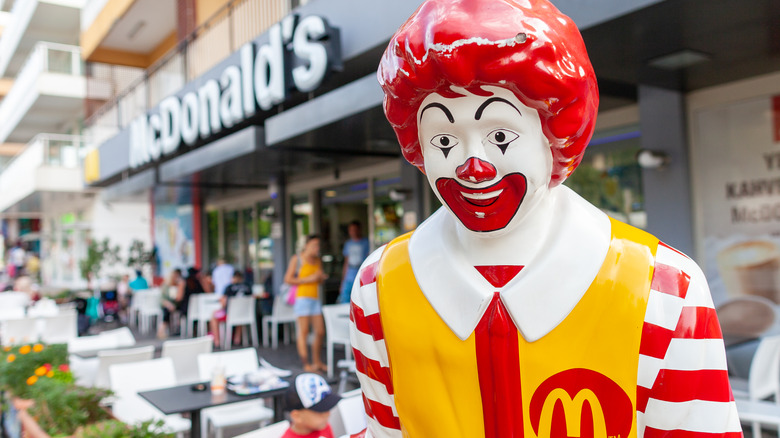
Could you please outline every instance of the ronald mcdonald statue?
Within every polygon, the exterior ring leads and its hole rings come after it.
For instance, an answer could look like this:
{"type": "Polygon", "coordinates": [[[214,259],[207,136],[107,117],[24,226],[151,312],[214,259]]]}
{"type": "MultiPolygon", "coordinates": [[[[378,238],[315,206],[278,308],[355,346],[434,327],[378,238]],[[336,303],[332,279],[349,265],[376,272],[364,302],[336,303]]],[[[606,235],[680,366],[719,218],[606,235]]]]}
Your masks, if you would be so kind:
{"type": "Polygon", "coordinates": [[[561,183],[578,167],[593,131],[599,102],[596,78],[576,25],[546,0],[426,0],[394,36],[382,58],[377,76],[385,93],[384,110],[396,133],[405,158],[423,172],[443,206],[414,231],[377,250],[364,262],[352,293],[351,336],[369,424],[361,436],[377,438],[568,438],[688,438],[741,437],[741,430],[729,384],[722,336],[706,281],[699,267],[689,258],[649,234],[610,218],[561,183]]]}

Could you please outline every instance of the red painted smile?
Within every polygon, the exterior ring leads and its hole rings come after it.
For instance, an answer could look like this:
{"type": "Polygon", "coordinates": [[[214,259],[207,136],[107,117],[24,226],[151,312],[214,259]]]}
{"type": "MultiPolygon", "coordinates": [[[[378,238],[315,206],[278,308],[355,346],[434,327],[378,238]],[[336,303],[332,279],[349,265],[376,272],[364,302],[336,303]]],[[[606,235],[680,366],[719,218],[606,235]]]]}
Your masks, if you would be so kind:
{"type": "Polygon", "coordinates": [[[441,178],[436,181],[436,186],[444,201],[463,224],[472,231],[485,232],[494,231],[505,228],[513,218],[524,198],[527,190],[526,177],[520,173],[513,173],[505,176],[498,182],[490,186],[478,189],[474,189],[463,186],[454,178],[441,178]]]}

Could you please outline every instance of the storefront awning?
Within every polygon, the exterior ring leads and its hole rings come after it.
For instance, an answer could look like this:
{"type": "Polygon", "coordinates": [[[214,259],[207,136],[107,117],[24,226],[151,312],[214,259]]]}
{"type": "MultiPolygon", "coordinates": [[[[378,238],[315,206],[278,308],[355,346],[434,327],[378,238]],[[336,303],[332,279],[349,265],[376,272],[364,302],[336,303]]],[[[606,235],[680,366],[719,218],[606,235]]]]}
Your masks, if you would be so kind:
{"type": "Polygon", "coordinates": [[[119,201],[136,196],[143,191],[154,187],[156,180],[155,169],[151,168],[131,176],[104,189],[101,193],[101,197],[108,202],[119,201]]]}
{"type": "Polygon", "coordinates": [[[381,105],[384,95],[378,83],[376,75],[371,74],[323,95],[296,106],[277,115],[268,118],[265,122],[266,133],[265,138],[266,144],[270,146],[367,110],[381,105]]]}
{"type": "Polygon", "coordinates": [[[174,182],[203,170],[213,167],[217,165],[255,152],[263,146],[264,142],[263,128],[256,126],[251,126],[173,159],[160,165],[159,170],[159,177],[161,182],[174,182]]]}

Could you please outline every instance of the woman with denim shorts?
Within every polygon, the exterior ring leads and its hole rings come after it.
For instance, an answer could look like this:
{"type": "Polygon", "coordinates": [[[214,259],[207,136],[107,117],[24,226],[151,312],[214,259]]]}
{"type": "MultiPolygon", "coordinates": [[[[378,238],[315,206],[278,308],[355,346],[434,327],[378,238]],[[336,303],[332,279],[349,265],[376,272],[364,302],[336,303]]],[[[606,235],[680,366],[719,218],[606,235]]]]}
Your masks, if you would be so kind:
{"type": "Polygon", "coordinates": [[[327,278],[323,271],[320,256],[320,238],[316,235],[311,235],[306,238],[306,243],[300,255],[294,255],[290,260],[284,281],[290,285],[297,285],[296,297],[294,305],[294,312],[297,318],[297,346],[299,355],[302,361],[304,370],[308,372],[321,371],[327,371],[327,366],[321,361],[321,353],[325,332],[321,301],[319,295],[320,284],[327,278]],[[312,349],[312,361],[310,364],[307,348],[307,339],[310,327],[314,329],[315,337],[312,349]]]}

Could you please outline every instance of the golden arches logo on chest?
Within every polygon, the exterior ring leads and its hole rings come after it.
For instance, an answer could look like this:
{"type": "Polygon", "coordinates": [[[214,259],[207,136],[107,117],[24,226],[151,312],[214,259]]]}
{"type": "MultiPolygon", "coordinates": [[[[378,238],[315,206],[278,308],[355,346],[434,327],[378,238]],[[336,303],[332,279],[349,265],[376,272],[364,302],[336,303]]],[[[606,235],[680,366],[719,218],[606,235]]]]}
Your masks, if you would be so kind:
{"type": "Polygon", "coordinates": [[[595,371],[587,369],[570,369],[554,375],[543,382],[532,395],[530,406],[530,421],[536,436],[540,438],[629,438],[635,413],[631,399],[619,385],[609,378],[595,371]]]}

